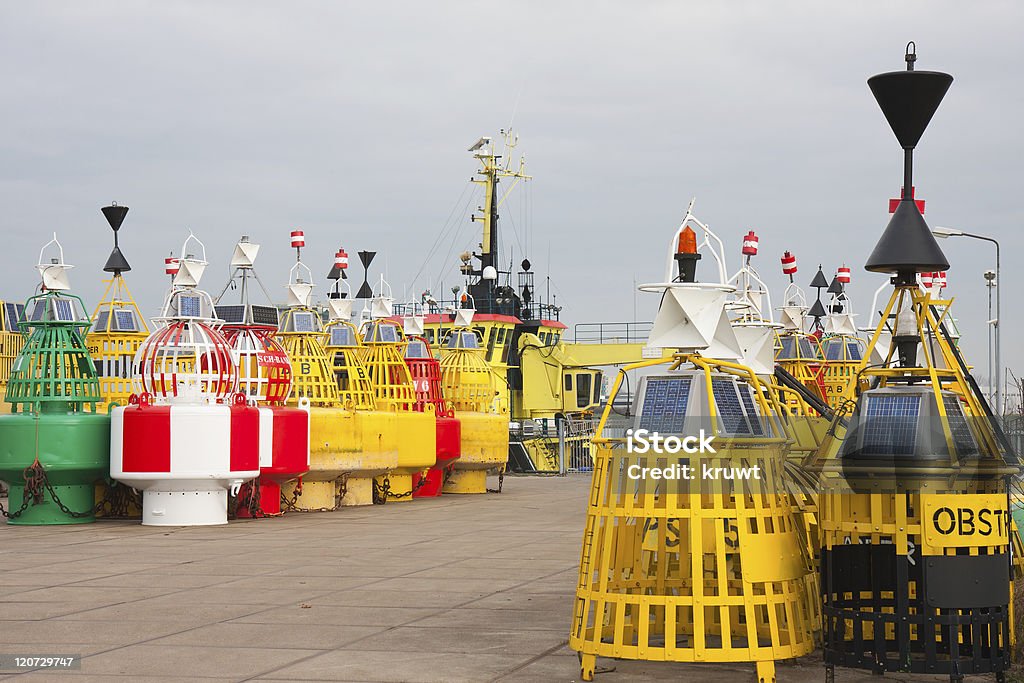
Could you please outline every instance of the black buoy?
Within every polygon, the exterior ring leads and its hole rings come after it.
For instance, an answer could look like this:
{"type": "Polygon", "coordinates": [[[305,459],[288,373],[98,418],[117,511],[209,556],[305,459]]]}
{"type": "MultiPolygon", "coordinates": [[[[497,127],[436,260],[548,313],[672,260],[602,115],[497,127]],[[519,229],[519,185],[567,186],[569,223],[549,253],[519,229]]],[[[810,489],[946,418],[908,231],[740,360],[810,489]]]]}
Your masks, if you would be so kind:
{"type": "Polygon", "coordinates": [[[367,299],[372,298],[373,292],[371,287],[368,282],[368,269],[377,252],[363,251],[359,251],[358,255],[363,266],[364,270],[364,277],[363,282],[355,297],[359,299],[367,299]]]}
{"type": "Polygon", "coordinates": [[[104,266],[103,271],[112,273],[116,276],[131,270],[130,266],[119,248],[118,237],[120,227],[129,209],[125,206],[119,206],[116,202],[112,202],[110,206],[103,207],[101,210],[114,233],[114,247],[104,266]]]}
{"type": "Polygon", "coordinates": [[[905,58],[907,70],[879,74],[868,79],[868,85],[904,151],[904,179],[901,199],[886,228],[865,265],[866,270],[873,272],[892,273],[907,281],[914,279],[915,273],[948,270],[949,264],[912,197],[913,151],[951,84],[954,78],[947,73],[913,70],[916,59],[916,47],[912,41],[908,46],[905,58]]]}
{"type": "Polygon", "coordinates": [[[829,288],[829,283],[824,275],[821,264],[810,285],[810,287],[819,289],[829,288]]]}

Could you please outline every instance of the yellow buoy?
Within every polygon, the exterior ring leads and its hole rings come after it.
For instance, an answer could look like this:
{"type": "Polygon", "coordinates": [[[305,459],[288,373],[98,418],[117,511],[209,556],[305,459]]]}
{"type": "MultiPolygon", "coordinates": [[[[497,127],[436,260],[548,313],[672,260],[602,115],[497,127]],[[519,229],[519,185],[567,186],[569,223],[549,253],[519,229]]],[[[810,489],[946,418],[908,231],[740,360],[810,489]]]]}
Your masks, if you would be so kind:
{"type": "Polygon", "coordinates": [[[139,347],[149,335],[149,329],[121,274],[117,272],[107,283],[107,287],[92,316],[92,326],[86,338],[89,351],[96,365],[102,394],[104,398],[103,411],[112,401],[124,406],[133,392],[131,378],[132,363],[139,347]]]}
{"type": "MultiPolygon", "coordinates": [[[[301,397],[310,400],[310,470],[298,484],[285,484],[282,494],[298,510],[336,509],[339,505],[372,504],[372,473],[391,464],[398,455],[389,446],[387,434],[394,433],[385,420],[357,417],[355,411],[342,405],[334,371],[323,343],[323,327],[320,315],[309,303],[313,288],[311,272],[299,259],[291,270],[288,288],[288,308],[283,312],[278,337],[291,362],[293,383],[287,405],[297,405],[301,397]]],[[[292,231],[292,246],[299,250],[305,245],[302,231],[292,231]]]]}
{"type": "Polygon", "coordinates": [[[791,438],[779,403],[769,385],[751,368],[726,358],[742,358],[745,353],[725,310],[729,295],[720,240],[688,211],[672,240],[664,281],[640,287],[662,294],[662,304],[647,344],[654,349],[678,349],[674,357],[630,365],[617,377],[595,437],[594,468],[569,645],[580,653],[582,679],[593,680],[597,656],[658,661],[755,663],[759,681],[773,682],[775,660],[806,655],[814,648],[814,621],[807,579],[812,570],[785,481],[785,465],[791,438]],[[629,373],[636,372],[632,408],[623,414],[616,401],[629,373]],[[696,278],[697,261],[710,252],[719,277],[700,283],[696,278]],[[703,234],[699,245],[694,227],[703,234]]]}
{"type": "Polygon", "coordinates": [[[325,325],[326,350],[339,395],[339,400],[346,414],[342,422],[347,435],[342,447],[348,449],[349,473],[346,486],[347,492],[340,503],[344,506],[372,504],[374,500],[374,478],[394,470],[399,464],[399,428],[397,414],[393,411],[378,410],[374,392],[362,359],[365,349],[354,326],[348,320],[350,313],[347,301],[330,300],[332,319],[325,325]],[[339,310],[339,304],[347,310],[339,310]]]}
{"type": "Polygon", "coordinates": [[[388,474],[377,477],[378,495],[387,500],[407,502],[413,499],[413,474],[423,475],[419,481],[426,481],[426,471],[436,463],[436,421],[433,406],[429,404],[422,413],[414,410],[415,392],[410,371],[404,359],[404,335],[400,326],[391,319],[376,319],[364,324],[361,336],[365,350],[363,362],[369,382],[373,389],[376,407],[392,413],[397,421],[398,437],[398,465],[388,474]]]}
{"type": "Polygon", "coordinates": [[[508,458],[509,432],[507,406],[497,400],[498,392],[496,378],[493,371],[484,358],[479,336],[470,327],[455,327],[450,331],[442,349],[440,361],[442,389],[445,396],[453,405],[456,417],[461,423],[462,452],[442,490],[446,493],[478,494],[487,492],[486,480],[487,472],[493,470],[502,475],[508,458]]]}
{"type": "Polygon", "coordinates": [[[24,337],[18,329],[17,324],[24,316],[24,305],[20,304],[0,301],[0,412],[10,412],[10,404],[3,400],[14,363],[24,344],[24,337]]]}

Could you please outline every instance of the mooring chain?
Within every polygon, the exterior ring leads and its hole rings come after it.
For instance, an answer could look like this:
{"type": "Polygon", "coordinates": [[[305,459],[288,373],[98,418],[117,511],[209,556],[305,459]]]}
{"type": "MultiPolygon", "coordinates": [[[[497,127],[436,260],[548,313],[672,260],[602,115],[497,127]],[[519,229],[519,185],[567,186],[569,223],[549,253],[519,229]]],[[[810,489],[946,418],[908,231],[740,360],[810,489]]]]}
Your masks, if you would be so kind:
{"type": "Polygon", "coordinates": [[[347,483],[351,473],[345,472],[339,478],[336,483],[335,504],[333,510],[338,510],[341,506],[344,498],[347,493],[347,483]]]}
{"type": "Polygon", "coordinates": [[[491,493],[496,493],[500,494],[502,491],[504,476],[504,467],[498,471],[498,485],[497,489],[486,489],[486,492],[491,493]]]}
{"type": "Polygon", "coordinates": [[[229,495],[229,519],[237,519],[239,508],[247,510],[251,518],[258,518],[267,516],[263,511],[260,504],[260,486],[258,478],[246,483],[239,491],[239,495],[235,496],[229,495]]]}
{"type": "MultiPolygon", "coordinates": [[[[69,509],[60,499],[53,487],[50,483],[43,467],[39,464],[37,460],[33,467],[38,464],[36,477],[40,480],[48,493],[61,512],[73,518],[81,518],[93,516],[102,509],[107,500],[105,498],[97,503],[91,508],[82,512],[76,512],[69,509]]],[[[28,478],[27,474],[31,467],[26,470],[26,492],[28,489],[28,478]]],[[[44,497],[39,492],[39,500],[36,504],[41,503],[44,497]]]]}
{"type": "Polygon", "coordinates": [[[388,496],[390,492],[390,481],[389,476],[385,475],[381,484],[378,484],[376,478],[373,481],[373,504],[377,504],[381,505],[386,504],[388,496]]]}
{"type": "Polygon", "coordinates": [[[385,494],[387,498],[394,499],[406,498],[411,496],[418,491],[428,483],[427,477],[422,476],[415,486],[413,486],[410,491],[401,494],[392,492],[390,489],[390,481],[386,479],[388,488],[385,494]]]}
{"type": "Polygon", "coordinates": [[[297,507],[297,502],[302,493],[301,478],[293,493],[291,499],[286,498],[282,492],[281,498],[282,512],[310,513],[317,512],[332,512],[338,510],[341,506],[342,501],[347,492],[347,483],[351,473],[345,472],[335,481],[336,487],[333,506],[307,509],[301,509],[297,507]]]}
{"type": "Polygon", "coordinates": [[[302,480],[300,476],[297,482],[296,486],[290,499],[286,498],[282,492],[281,497],[281,506],[284,511],[299,511],[297,504],[298,499],[302,494],[302,480]]]}
{"type": "Polygon", "coordinates": [[[454,473],[454,462],[445,467],[442,485],[442,489],[446,484],[447,485],[454,473]]]}

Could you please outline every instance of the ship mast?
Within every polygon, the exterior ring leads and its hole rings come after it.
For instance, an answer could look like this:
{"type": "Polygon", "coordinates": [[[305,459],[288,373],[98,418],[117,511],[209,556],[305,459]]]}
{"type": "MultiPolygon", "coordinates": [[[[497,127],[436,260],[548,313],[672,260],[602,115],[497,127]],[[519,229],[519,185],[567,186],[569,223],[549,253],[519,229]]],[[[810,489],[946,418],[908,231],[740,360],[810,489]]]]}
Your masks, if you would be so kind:
{"type": "Polygon", "coordinates": [[[480,243],[480,252],[471,255],[479,260],[479,268],[475,269],[467,263],[463,268],[463,273],[476,277],[476,282],[469,285],[469,292],[480,312],[501,312],[495,297],[498,286],[498,276],[500,272],[498,230],[499,209],[520,180],[526,181],[532,178],[525,173],[525,158],[519,158],[517,167],[513,168],[512,153],[518,142],[518,138],[512,131],[502,129],[500,133],[504,140],[505,153],[501,155],[494,153],[491,137],[482,137],[468,149],[480,163],[480,168],[471,182],[484,186],[485,193],[484,202],[471,217],[472,221],[482,223],[482,239],[480,243]],[[499,196],[499,183],[502,178],[513,178],[512,182],[504,194],[499,196]]]}

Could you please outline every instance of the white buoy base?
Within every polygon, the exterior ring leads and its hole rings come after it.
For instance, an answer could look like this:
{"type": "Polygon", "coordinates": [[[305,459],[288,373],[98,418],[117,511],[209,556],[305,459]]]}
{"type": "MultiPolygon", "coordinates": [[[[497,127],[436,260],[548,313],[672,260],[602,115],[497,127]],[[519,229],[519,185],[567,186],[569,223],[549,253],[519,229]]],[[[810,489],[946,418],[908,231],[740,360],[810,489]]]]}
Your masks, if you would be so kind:
{"type": "Polygon", "coordinates": [[[221,488],[211,490],[173,491],[161,491],[147,490],[143,492],[143,515],[142,524],[150,526],[198,526],[227,524],[228,490],[221,488]]]}

